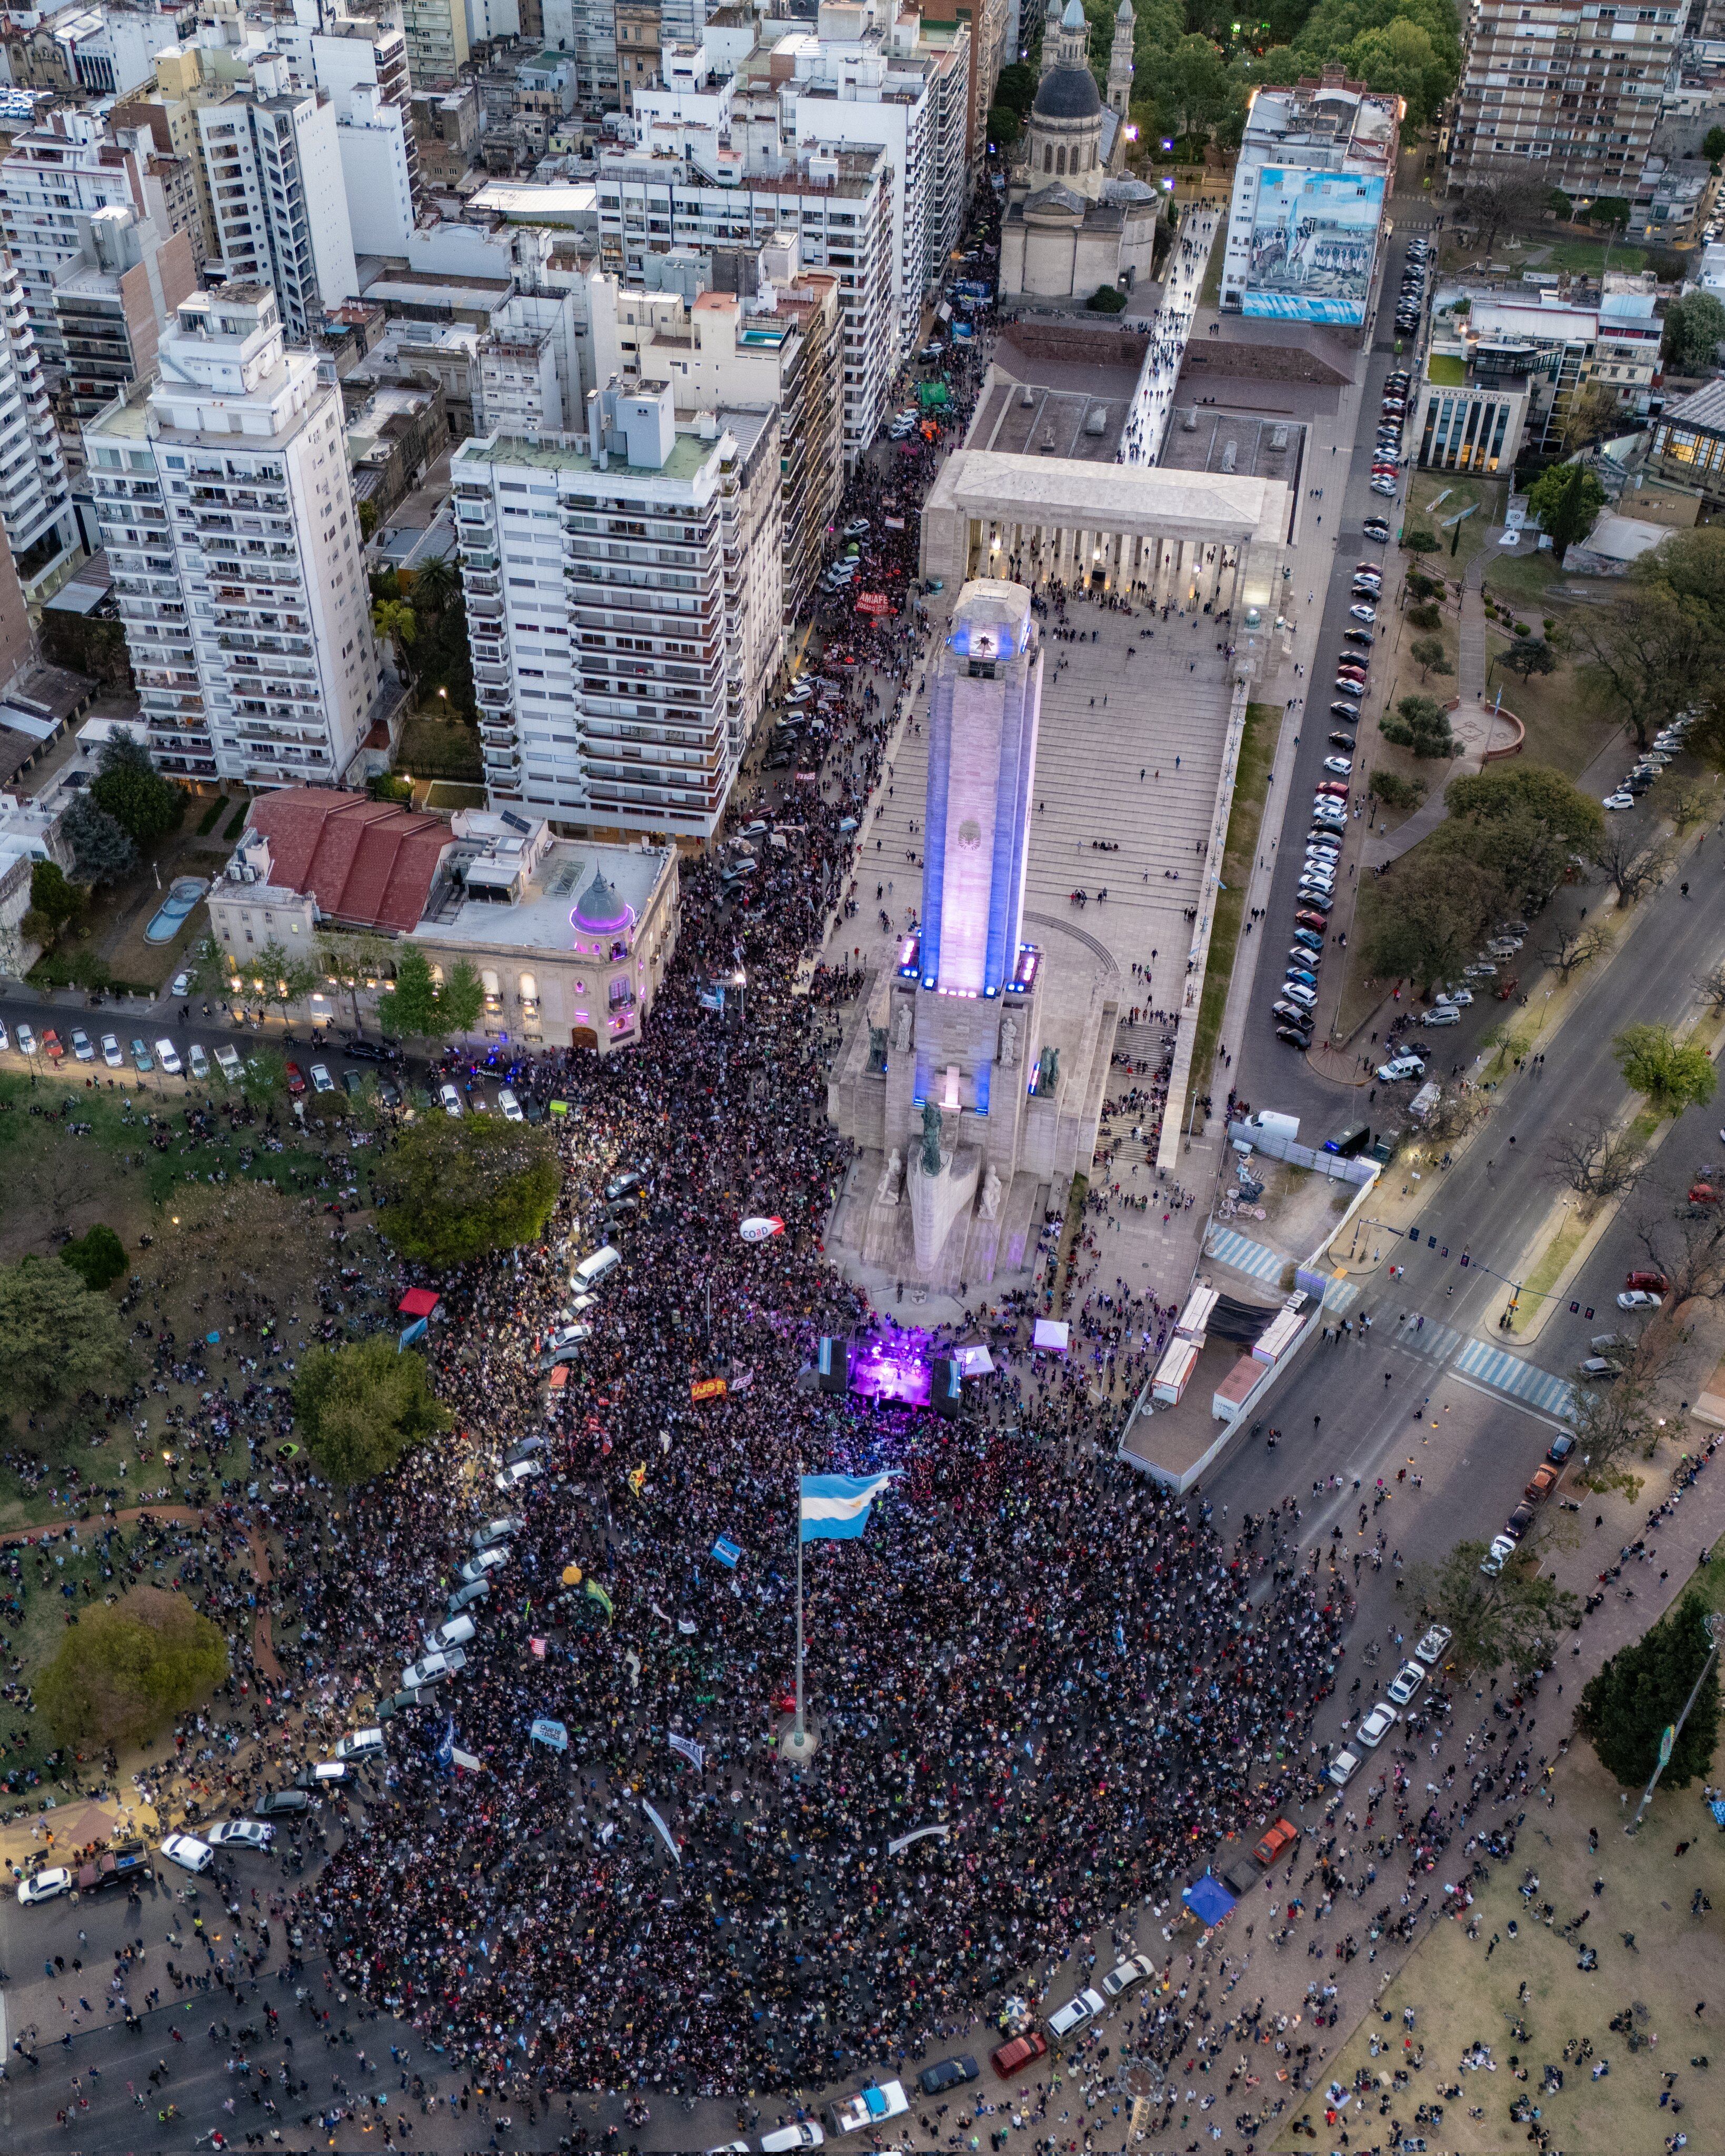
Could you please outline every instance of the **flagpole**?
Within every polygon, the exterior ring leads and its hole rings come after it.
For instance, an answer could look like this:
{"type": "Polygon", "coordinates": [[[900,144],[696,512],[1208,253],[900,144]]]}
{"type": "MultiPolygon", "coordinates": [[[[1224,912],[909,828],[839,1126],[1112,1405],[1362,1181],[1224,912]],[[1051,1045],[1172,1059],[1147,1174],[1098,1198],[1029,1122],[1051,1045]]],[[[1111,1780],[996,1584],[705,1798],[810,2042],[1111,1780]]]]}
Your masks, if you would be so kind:
{"type": "Polygon", "coordinates": [[[798,1476],[798,1499],[796,1509],[797,1558],[797,1650],[795,1692],[795,1727],[793,1741],[797,1752],[800,1753],[804,1742],[803,1578],[803,1538],[801,1532],[801,1487],[802,1472],[799,1462],[798,1476]]]}

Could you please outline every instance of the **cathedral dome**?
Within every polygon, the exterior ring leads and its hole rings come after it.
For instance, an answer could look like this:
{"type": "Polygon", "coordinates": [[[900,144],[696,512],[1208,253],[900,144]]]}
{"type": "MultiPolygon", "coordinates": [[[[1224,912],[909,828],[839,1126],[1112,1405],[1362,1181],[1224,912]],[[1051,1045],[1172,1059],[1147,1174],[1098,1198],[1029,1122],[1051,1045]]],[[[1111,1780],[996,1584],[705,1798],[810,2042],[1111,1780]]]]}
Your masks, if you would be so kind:
{"type": "Polygon", "coordinates": [[[1101,101],[1093,75],[1086,66],[1056,66],[1044,79],[1035,95],[1032,115],[1046,120],[1077,121],[1093,117],[1100,112],[1101,101]]]}

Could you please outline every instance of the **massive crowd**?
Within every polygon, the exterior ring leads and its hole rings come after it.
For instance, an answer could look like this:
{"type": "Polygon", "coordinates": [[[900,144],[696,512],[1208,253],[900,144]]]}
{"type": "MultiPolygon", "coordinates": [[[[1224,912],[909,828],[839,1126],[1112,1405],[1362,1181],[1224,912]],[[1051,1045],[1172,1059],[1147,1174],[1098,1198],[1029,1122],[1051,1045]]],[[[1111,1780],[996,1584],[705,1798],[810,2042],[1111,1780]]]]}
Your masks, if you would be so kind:
{"type": "MultiPolygon", "coordinates": [[[[639,1052],[598,1065],[552,1057],[520,1075],[517,1090],[559,1097],[567,1192],[544,1246],[444,1278],[431,1354],[459,1430],[332,1522],[298,1581],[329,1702],[387,1687],[441,1610],[452,1568],[490,1512],[526,1516],[447,1702],[392,1728],[388,1793],[310,1890],[340,1970],[480,2072],[611,2089],[790,2090],[925,2051],[1027,1981],[1039,1988],[1071,1939],[1122,1911],[1178,1893],[1195,1848],[1303,1791],[1305,1723],[1329,1676],[1347,1605],[1243,1540],[1232,1547],[1108,1456],[1116,1414],[1106,1373],[1141,1372],[1171,1317],[1119,1289],[1094,1294],[1080,1355],[1044,1373],[1028,1354],[1029,1299],[974,1312],[1002,1363],[955,1428],[917,1412],[818,1394],[807,1368],[818,1337],[868,1326],[870,1313],[824,1262],[819,1237],[845,1163],[823,1112],[830,1008],[850,977],[808,969],[831,888],[924,653],[904,618],[860,633],[819,796],[798,806],[808,839],[737,906],[706,863],[686,869],[678,963],[639,1052]],[[774,1740],[793,1683],[798,1472],[886,1468],[898,1476],[861,1540],[809,1545],[806,1562],[807,1701],[821,1750],[806,1774],[783,1766],[774,1740]],[[632,1168],[645,1180],[574,1384],[548,1398],[536,1348],[567,1302],[569,1268],[597,1240],[607,1180],[632,1168]],[[542,1433],[547,1470],[506,1503],[490,1486],[506,1447],[542,1433]],[[748,1017],[703,1008],[700,988],[744,966],[748,1017]],[[739,1221],[777,1214],[783,1234],[745,1244],[739,1221]],[[445,1735],[482,1767],[459,1774],[436,1757],[445,1735]],[[895,1856],[891,1841],[927,1825],[945,1830],[895,1856]],[[696,1403],[691,1384],[720,1375],[728,1392],[696,1403]]],[[[915,553],[911,465],[891,475],[915,553]]],[[[867,472],[846,507],[877,508],[886,480],[867,472]]]]}

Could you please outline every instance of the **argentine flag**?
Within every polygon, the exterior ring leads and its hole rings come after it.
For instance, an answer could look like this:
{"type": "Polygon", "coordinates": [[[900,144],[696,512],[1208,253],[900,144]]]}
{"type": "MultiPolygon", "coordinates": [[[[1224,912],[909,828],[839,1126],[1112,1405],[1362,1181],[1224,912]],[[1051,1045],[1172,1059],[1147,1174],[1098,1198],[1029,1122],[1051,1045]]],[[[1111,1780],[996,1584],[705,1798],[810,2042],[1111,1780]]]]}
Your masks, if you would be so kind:
{"type": "Polygon", "coordinates": [[[871,1504],[894,1477],[890,1472],[865,1478],[839,1475],[802,1476],[800,1486],[800,1539],[803,1543],[825,1538],[856,1538],[864,1532],[871,1504]]]}

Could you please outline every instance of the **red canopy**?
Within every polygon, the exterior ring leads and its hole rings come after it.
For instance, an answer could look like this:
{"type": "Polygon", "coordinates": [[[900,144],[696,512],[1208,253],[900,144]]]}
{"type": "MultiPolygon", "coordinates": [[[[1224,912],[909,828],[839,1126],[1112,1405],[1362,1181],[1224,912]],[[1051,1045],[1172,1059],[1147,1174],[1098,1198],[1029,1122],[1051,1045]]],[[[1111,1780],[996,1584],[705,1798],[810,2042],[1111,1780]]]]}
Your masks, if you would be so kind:
{"type": "Polygon", "coordinates": [[[429,1317],[437,1306],[439,1298],[434,1291],[424,1288],[413,1288],[404,1295],[398,1306],[399,1312],[410,1318],[429,1317]]]}

